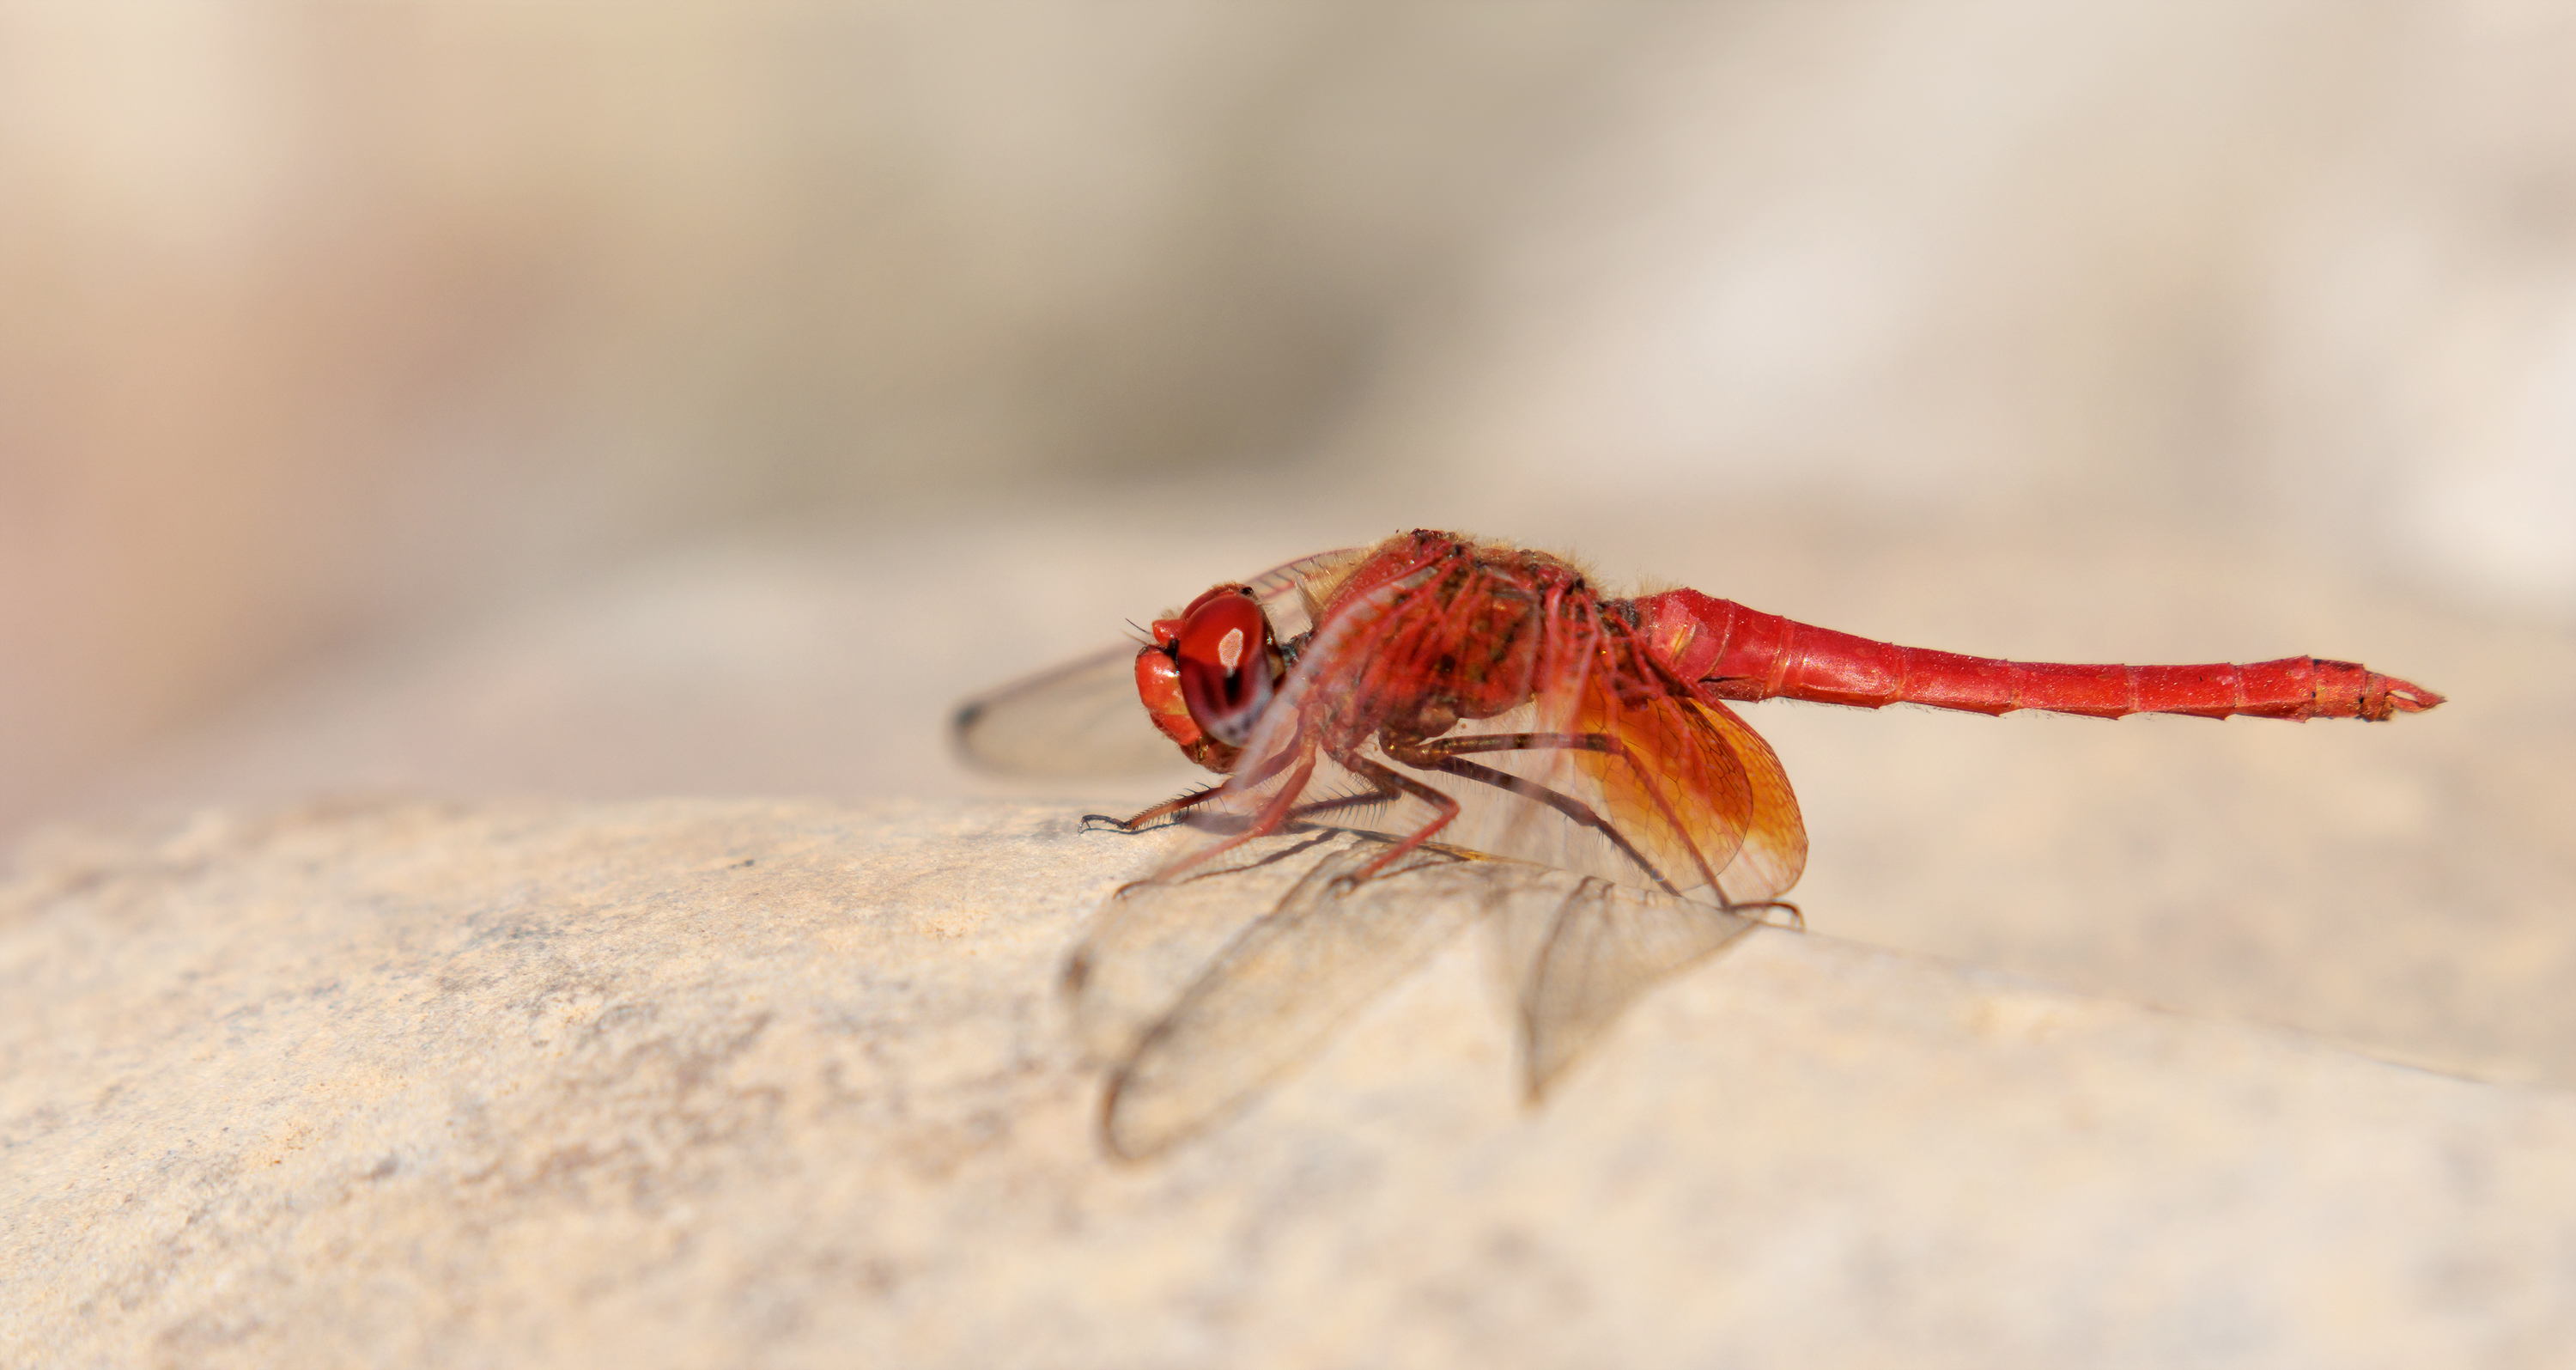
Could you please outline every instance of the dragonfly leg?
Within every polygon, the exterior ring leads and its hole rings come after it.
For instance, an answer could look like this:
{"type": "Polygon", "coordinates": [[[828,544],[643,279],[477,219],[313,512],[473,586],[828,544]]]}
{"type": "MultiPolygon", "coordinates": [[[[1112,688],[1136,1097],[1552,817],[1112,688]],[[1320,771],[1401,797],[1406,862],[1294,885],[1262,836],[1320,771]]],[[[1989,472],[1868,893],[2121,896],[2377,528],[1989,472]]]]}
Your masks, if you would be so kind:
{"type": "Polygon", "coordinates": [[[1595,751],[1627,761],[1642,789],[1661,812],[1669,827],[1690,853],[1694,864],[1723,907],[1733,912],[1738,906],[1724,894],[1713,868],[1650,773],[1619,740],[1604,734],[1511,733],[1439,738],[1419,745],[1425,751],[1447,756],[1502,751],[1557,749],[1595,751]]]}
{"type": "Polygon", "coordinates": [[[1394,862],[1426,842],[1458,816],[1462,808],[1453,797],[1367,757],[1352,754],[1335,758],[1341,765],[1379,787],[1385,798],[1390,799],[1399,791],[1432,805],[1439,813],[1432,821],[1401,839],[1360,870],[1336,881],[1347,889],[1376,876],[1394,862]]]}
{"type": "Polygon", "coordinates": [[[1680,891],[1619,830],[1582,801],[1545,786],[1450,754],[1440,739],[1399,750],[1390,749],[1390,755],[1407,764],[1459,776],[1512,792],[1552,807],[1572,821],[1600,833],[1667,893],[1679,897],[1680,891]]]}
{"type": "Polygon", "coordinates": [[[1387,804],[1401,798],[1405,791],[1374,776],[1366,776],[1372,788],[1364,792],[1301,804],[1289,813],[1286,823],[1292,825],[1316,816],[1354,808],[1363,808],[1387,804]]]}
{"type": "Polygon", "coordinates": [[[1184,857],[1156,873],[1154,880],[1163,881],[1281,828],[1293,810],[1297,798],[1311,780],[1315,764],[1315,749],[1311,741],[1283,755],[1282,759],[1257,773],[1251,783],[1258,784],[1287,765],[1290,758],[1295,760],[1295,771],[1244,829],[1184,857]]]}
{"type": "MultiPolygon", "coordinates": [[[[1082,828],[1088,832],[1094,822],[1128,833],[1138,832],[1148,825],[1212,799],[1225,791],[1226,785],[1213,785],[1160,803],[1124,820],[1105,814],[1086,814],[1081,821],[1082,828]]],[[[1277,754],[1249,777],[1239,777],[1246,789],[1263,784],[1297,758],[1298,752],[1288,751],[1277,754]]]]}
{"type": "Polygon", "coordinates": [[[1123,820],[1108,814],[1084,814],[1080,825],[1084,831],[1095,831],[1094,824],[1128,833],[1135,833],[1152,824],[1209,800],[1222,792],[1222,785],[1213,785],[1160,803],[1123,820]]]}

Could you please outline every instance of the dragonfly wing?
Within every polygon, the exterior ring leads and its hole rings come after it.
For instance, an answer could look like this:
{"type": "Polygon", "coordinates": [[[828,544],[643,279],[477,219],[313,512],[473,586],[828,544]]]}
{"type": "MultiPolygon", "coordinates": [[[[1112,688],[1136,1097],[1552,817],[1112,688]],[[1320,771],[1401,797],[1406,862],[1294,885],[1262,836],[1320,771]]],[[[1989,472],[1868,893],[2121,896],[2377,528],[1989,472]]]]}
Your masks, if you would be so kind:
{"type": "Polygon", "coordinates": [[[1136,882],[1117,890],[1104,905],[1066,963],[1063,984],[1078,1041],[1091,1061],[1114,1066],[1130,1058],[1147,1030],[1166,1015],[1225,948],[1254,919],[1286,898],[1334,835],[1309,833],[1258,839],[1201,868],[1167,879],[1136,882]]]}
{"type": "Polygon", "coordinates": [[[1705,886],[1736,857],[1753,811],[1752,788],[1734,748],[1689,699],[1649,689],[1606,669],[1587,680],[1580,696],[1577,730],[1612,740],[1618,750],[1577,752],[1575,761],[1597,786],[1607,815],[1679,890],[1705,886]]]}
{"type": "MultiPolygon", "coordinates": [[[[1156,1154],[1246,1102],[1277,1077],[1306,1060],[1337,1027],[1515,888],[1515,868],[1426,850],[1410,854],[1374,879],[1355,885],[1337,884],[1385,851],[1378,840],[1339,832],[1321,838],[1321,857],[1296,863],[1301,872],[1280,900],[1233,939],[1165,1012],[1133,1034],[1132,1049],[1112,1075],[1104,1105],[1103,1136],[1113,1153],[1133,1160],[1156,1154]]],[[[1187,896],[1192,879],[1130,890],[1129,903],[1187,896]]],[[[1229,886],[1230,898],[1246,893],[1235,879],[1194,883],[1229,886]]]]}
{"type": "Polygon", "coordinates": [[[1077,778],[1151,773],[1186,767],[1186,757],[1152,725],[1140,701],[1133,672],[1137,648],[1130,644],[1108,649],[999,688],[964,703],[952,718],[952,735],[960,755],[972,765],[992,773],[1039,778],[1077,778]]]}
{"type": "MultiPolygon", "coordinates": [[[[988,692],[962,704],[952,719],[952,734],[959,754],[977,768],[998,774],[1043,778],[1071,778],[1139,774],[1178,769],[1188,763],[1171,741],[1152,725],[1139,698],[1135,677],[1136,644],[1110,648],[988,692]]],[[[1311,556],[1275,568],[1248,582],[1283,640],[1311,627],[1312,604],[1359,559],[1366,549],[1348,549],[1311,556]]]]}
{"type": "Polygon", "coordinates": [[[1650,654],[1641,639],[1616,631],[1603,636],[1577,696],[1578,728],[1618,743],[1614,750],[1578,753],[1575,760],[1597,785],[1610,816],[1683,892],[1704,887],[1713,872],[1721,902],[1757,902],[1773,898],[1793,885],[1803,869],[1806,841],[1794,794],[1770,746],[1723,704],[1709,701],[1650,654]]]}
{"type": "Polygon", "coordinates": [[[1262,607],[1280,641],[1284,642],[1314,628],[1314,611],[1355,567],[1364,560],[1370,548],[1356,547],[1320,553],[1277,566],[1245,582],[1262,607]]]}
{"type": "Polygon", "coordinates": [[[1537,918],[1510,916],[1499,921],[1507,965],[1514,972],[1525,1084],[1529,1097],[1535,1101],[1585,1048],[1607,1031],[1641,993],[1658,981],[1720,951],[1760,923],[1706,904],[1586,878],[1569,896],[1537,918]]]}
{"type": "Polygon", "coordinates": [[[1776,899],[1794,886],[1802,874],[1809,846],[1800,811],[1782,765],[1773,749],[1726,704],[1711,700],[1695,700],[1693,707],[1730,748],[1746,779],[1750,808],[1735,857],[1720,873],[1725,895],[1739,903],[1776,899]]]}
{"type": "Polygon", "coordinates": [[[1519,732],[1586,739],[1586,746],[1465,754],[1463,758],[1508,774],[1518,788],[1440,780],[1465,810],[1444,839],[1482,851],[1711,902],[1760,902],[1788,889],[1803,868],[1805,836],[1794,795],[1770,747],[1726,707],[1702,699],[1622,635],[1578,622],[1557,625],[1539,659],[1532,704],[1503,717],[1462,726],[1454,736],[1519,732]]]}

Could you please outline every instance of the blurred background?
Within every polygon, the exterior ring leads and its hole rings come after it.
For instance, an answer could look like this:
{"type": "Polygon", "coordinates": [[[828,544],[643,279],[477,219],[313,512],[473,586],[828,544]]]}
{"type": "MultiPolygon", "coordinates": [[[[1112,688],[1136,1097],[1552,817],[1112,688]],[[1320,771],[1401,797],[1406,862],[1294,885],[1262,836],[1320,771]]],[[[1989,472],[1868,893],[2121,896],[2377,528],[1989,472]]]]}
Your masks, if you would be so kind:
{"type": "MultiPolygon", "coordinates": [[[[64,821],[330,793],[934,796],[995,792],[948,758],[942,721],[965,694],[1101,643],[1219,579],[1421,524],[1582,551],[1610,582],[1682,583],[1843,629],[1956,650],[2075,661],[2355,657],[2451,694],[2444,711],[2384,727],[1981,719],[1772,706],[1755,714],[1797,777],[1817,841],[1805,898],[1816,930],[1978,960],[2180,1007],[2289,1022],[2473,1074],[2576,1082],[2576,729],[2563,716],[2576,636],[2576,14],[2551,3],[2042,3],[980,3],[92,5],[14,0],[0,32],[0,839],[64,821]]],[[[1096,803],[1169,792],[1170,777],[1047,792],[1096,803]]]]}

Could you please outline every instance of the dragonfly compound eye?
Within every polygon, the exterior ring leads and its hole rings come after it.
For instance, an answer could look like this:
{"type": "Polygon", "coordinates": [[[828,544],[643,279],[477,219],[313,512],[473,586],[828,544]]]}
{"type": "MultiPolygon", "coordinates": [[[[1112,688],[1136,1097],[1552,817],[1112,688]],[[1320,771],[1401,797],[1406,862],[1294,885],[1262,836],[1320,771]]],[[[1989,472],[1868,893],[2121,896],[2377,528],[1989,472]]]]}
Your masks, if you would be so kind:
{"type": "Polygon", "coordinates": [[[1244,746],[1277,687],[1284,668],[1265,616],[1249,592],[1236,588],[1206,595],[1189,609],[1176,640],[1178,676],[1189,714],[1209,736],[1235,747],[1244,746]]]}

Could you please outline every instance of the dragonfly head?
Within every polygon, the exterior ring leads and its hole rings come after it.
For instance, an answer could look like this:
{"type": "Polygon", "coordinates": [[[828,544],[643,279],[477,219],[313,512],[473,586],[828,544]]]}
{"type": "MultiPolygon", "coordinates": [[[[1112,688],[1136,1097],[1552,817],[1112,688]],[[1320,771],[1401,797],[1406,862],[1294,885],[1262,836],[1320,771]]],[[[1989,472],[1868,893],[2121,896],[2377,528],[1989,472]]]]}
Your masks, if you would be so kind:
{"type": "Polygon", "coordinates": [[[1152,624],[1153,643],[1139,650],[1136,665],[1138,691],[1154,723],[1197,764],[1222,773],[1232,771],[1262,714],[1284,680],[1286,663],[1266,617],[1248,587],[1232,583],[1206,591],[1177,616],[1152,624]]]}

